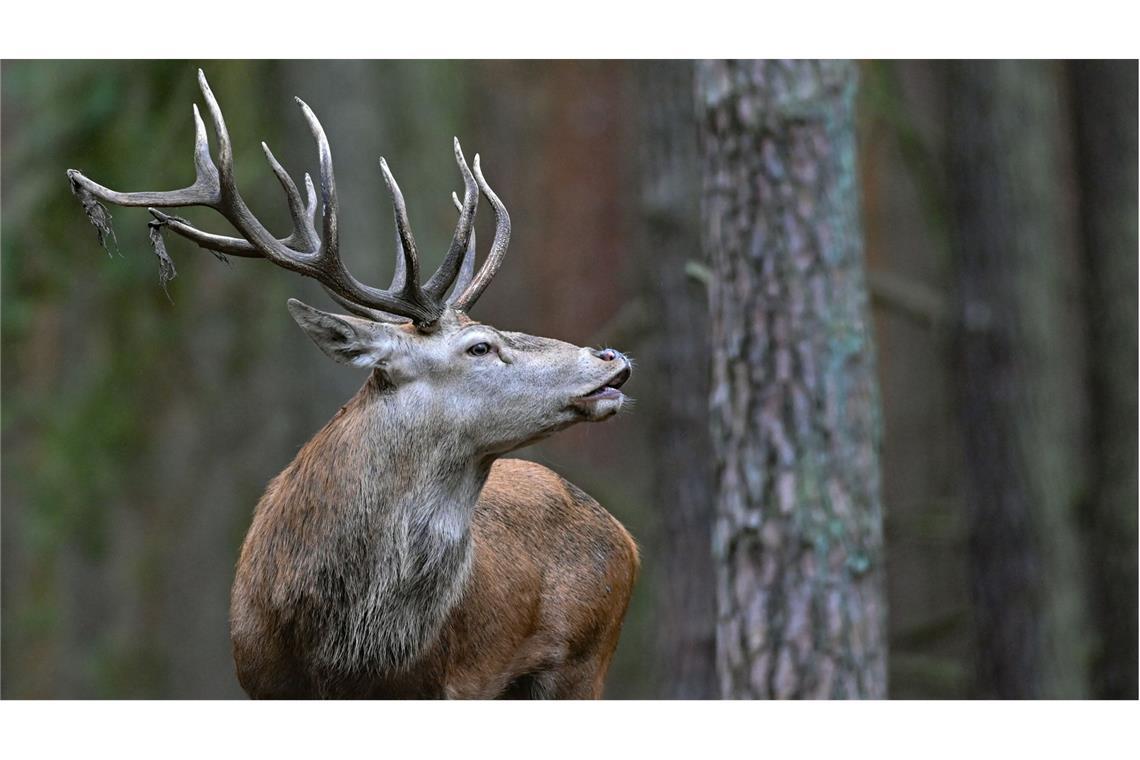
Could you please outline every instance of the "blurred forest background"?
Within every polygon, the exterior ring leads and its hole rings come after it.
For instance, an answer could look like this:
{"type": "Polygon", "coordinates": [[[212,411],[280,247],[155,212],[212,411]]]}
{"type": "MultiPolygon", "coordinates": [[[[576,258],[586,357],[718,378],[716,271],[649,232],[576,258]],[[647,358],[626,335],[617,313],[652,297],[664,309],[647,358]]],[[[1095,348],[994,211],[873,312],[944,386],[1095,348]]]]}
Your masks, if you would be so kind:
{"type": "MultiPolygon", "coordinates": [[[[180,274],[165,297],[147,238],[145,211],[113,208],[119,250],[108,258],[67,186],[64,171],[72,167],[117,190],[170,189],[190,182],[197,65],[203,65],[226,114],[242,192],[271,227],[286,229],[287,212],[257,144],[264,139],[294,176],[315,169],[315,149],[291,96],[300,95],[315,109],[330,137],[339,183],[342,256],[363,282],[388,282],[393,260],[391,214],[376,159],[384,154],[401,183],[428,271],[440,260],[454,227],[452,134],[476,153],[515,221],[508,261],[473,315],[498,327],[624,350],[640,361],[628,392],[640,401],[632,412],[600,426],[579,426],[523,452],[587,490],[624,522],[642,546],[643,569],[606,690],[611,699],[734,696],[715,670],[717,586],[712,547],[717,461],[709,433],[710,289],[719,273],[702,230],[702,129],[710,130],[691,62],[17,62],[2,67],[2,695],[6,698],[240,698],[229,653],[227,608],[236,552],[264,486],[362,383],[365,374],[327,362],[287,317],[288,296],[330,308],[317,284],[260,262],[220,263],[182,240],[168,242],[180,274]]],[[[881,432],[878,475],[868,487],[882,517],[880,582],[887,600],[885,693],[892,697],[1137,697],[1137,69],[1136,62],[869,62],[860,64],[853,95],[853,201],[861,206],[862,280],[869,291],[881,432]]],[[[210,213],[186,214],[220,232],[210,213]]],[[[492,238],[485,212],[479,239],[492,238]]]]}

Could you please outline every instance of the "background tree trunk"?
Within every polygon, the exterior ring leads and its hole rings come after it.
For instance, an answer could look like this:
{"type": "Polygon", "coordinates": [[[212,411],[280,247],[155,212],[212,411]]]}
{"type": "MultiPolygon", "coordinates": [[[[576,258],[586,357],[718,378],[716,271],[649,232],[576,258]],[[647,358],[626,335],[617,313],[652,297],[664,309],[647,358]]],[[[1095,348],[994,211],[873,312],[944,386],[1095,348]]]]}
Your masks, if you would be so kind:
{"type": "Polygon", "coordinates": [[[653,316],[646,361],[661,382],[641,392],[654,453],[653,504],[659,518],[655,585],[658,593],[656,631],[660,681],[657,693],[664,698],[703,699],[716,697],[715,642],[715,579],[711,557],[712,493],[709,462],[708,389],[709,332],[706,288],[686,272],[702,261],[699,234],[697,131],[694,115],[692,63],[685,61],[657,61],[638,65],[636,82],[641,124],[641,247],[648,313],[653,316]]]}
{"type": "Polygon", "coordinates": [[[879,414],[862,254],[855,162],[854,103],[858,75],[852,62],[706,62],[697,67],[698,114],[702,128],[705,245],[712,259],[712,412],[716,505],[714,537],[718,595],[717,663],[723,697],[884,697],[887,689],[882,527],[878,463],[879,414]]]}
{"type": "Polygon", "coordinates": [[[1137,698],[1137,502],[1137,314],[1137,104],[1138,83],[1136,61],[1080,61],[1069,65],[1075,107],[1083,260],[1087,273],[1087,308],[1090,344],[1092,455],[1091,492],[1086,516],[1092,605],[1101,640],[1093,660],[1092,695],[1102,698],[1137,698]]]}
{"type": "Polygon", "coordinates": [[[1080,294],[1059,65],[1048,62],[977,62],[956,62],[948,65],[949,179],[955,234],[953,241],[958,283],[960,407],[964,432],[979,691],[983,697],[1020,698],[1085,696],[1087,635],[1083,625],[1081,566],[1075,528],[1076,508],[1087,487],[1084,386],[1079,303],[1080,294]]]}

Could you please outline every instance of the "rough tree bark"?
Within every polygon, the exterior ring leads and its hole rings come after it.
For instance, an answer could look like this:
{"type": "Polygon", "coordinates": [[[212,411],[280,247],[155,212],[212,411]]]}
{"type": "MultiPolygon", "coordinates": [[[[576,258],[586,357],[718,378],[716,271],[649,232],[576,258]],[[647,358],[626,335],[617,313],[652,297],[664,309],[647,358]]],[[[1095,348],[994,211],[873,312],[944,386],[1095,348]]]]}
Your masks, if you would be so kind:
{"type": "Polygon", "coordinates": [[[1081,571],[1074,516],[1087,485],[1084,391],[1079,281],[1066,149],[1066,133],[1058,65],[1048,62],[969,62],[947,65],[948,175],[952,200],[957,296],[960,413],[963,427],[979,696],[1006,698],[1084,697],[1086,648],[1081,571]]]}
{"type": "Polygon", "coordinates": [[[1086,516],[1092,605],[1099,634],[1099,645],[1093,659],[1092,694],[1101,698],[1137,698],[1138,579],[1137,574],[1137,356],[1137,103],[1138,83],[1136,61],[1083,61],[1070,64],[1069,72],[1075,107],[1083,253],[1087,276],[1086,300],[1090,334],[1092,465],[1091,491],[1086,516]]]}
{"type": "Polygon", "coordinates": [[[702,131],[704,241],[712,262],[713,369],[711,403],[716,511],[713,546],[717,570],[717,663],[723,697],[882,698],[887,690],[882,514],[878,465],[880,419],[863,263],[855,162],[854,103],[858,74],[853,62],[705,62],[697,67],[697,107],[702,131]]]}
{"type": "Polygon", "coordinates": [[[656,584],[658,588],[657,653],[661,673],[658,695],[666,698],[705,699],[717,696],[715,661],[715,579],[711,555],[712,495],[709,458],[708,399],[709,336],[707,300],[704,285],[686,272],[701,261],[699,230],[697,127],[694,117],[692,63],[685,61],[656,61],[638,65],[637,82],[642,141],[640,159],[642,236],[639,247],[645,270],[654,273],[647,284],[647,306],[654,325],[645,356],[662,382],[642,392],[654,447],[654,502],[660,528],[656,584]]]}

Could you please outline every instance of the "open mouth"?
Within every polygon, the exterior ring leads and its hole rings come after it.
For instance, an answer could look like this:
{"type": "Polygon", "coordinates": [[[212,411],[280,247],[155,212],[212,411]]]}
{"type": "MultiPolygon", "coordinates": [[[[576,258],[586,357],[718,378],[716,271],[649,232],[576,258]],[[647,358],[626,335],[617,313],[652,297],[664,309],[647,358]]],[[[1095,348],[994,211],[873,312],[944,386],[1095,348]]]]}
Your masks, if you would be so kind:
{"type": "Polygon", "coordinates": [[[588,400],[615,399],[621,397],[621,392],[619,389],[630,377],[631,373],[631,369],[627,366],[602,385],[581,397],[582,400],[588,400]]]}

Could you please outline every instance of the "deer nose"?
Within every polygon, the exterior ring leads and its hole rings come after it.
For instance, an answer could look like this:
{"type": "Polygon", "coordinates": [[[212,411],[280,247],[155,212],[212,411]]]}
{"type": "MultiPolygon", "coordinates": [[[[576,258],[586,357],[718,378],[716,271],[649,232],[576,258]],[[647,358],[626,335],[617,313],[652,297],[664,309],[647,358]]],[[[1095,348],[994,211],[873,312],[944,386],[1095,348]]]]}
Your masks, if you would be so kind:
{"type": "Polygon", "coordinates": [[[596,357],[604,361],[610,362],[619,359],[624,359],[624,356],[619,352],[609,348],[605,349],[597,350],[593,352],[596,357]]]}

